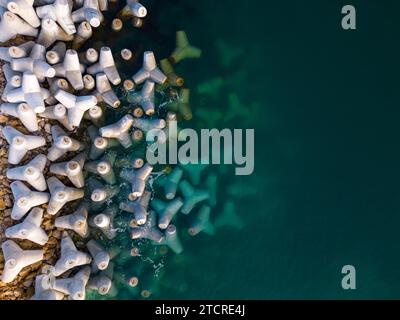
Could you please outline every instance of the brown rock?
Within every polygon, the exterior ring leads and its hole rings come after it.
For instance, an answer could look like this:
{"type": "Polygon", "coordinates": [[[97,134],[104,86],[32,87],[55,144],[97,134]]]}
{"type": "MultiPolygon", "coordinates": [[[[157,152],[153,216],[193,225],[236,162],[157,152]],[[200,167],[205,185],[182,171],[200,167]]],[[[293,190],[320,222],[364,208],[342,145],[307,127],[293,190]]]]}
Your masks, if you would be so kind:
{"type": "Polygon", "coordinates": [[[11,215],[12,210],[10,209],[6,209],[5,211],[4,209],[3,216],[4,217],[10,217],[11,215]]]}
{"type": "Polygon", "coordinates": [[[48,245],[53,247],[57,245],[58,241],[56,238],[52,237],[48,240],[48,244],[47,242],[48,245]]]}
{"type": "Polygon", "coordinates": [[[46,133],[50,134],[51,132],[51,126],[48,122],[47,124],[45,124],[44,128],[46,133]]]}
{"type": "Polygon", "coordinates": [[[18,298],[19,297],[22,295],[23,291],[20,289],[15,290],[13,291],[13,295],[18,298]]]}
{"type": "Polygon", "coordinates": [[[9,196],[5,196],[4,199],[4,203],[5,207],[9,208],[13,206],[11,205],[13,205],[11,200],[9,196]]]}
{"type": "Polygon", "coordinates": [[[27,298],[29,298],[33,296],[34,292],[34,288],[32,286],[30,287],[26,290],[26,294],[27,298]]]}
{"type": "Polygon", "coordinates": [[[0,123],[7,123],[8,119],[8,117],[4,115],[0,115],[0,123]]]}
{"type": "Polygon", "coordinates": [[[52,234],[53,237],[57,239],[61,239],[61,236],[62,234],[60,230],[54,230],[52,234]]]}
{"type": "Polygon", "coordinates": [[[47,229],[51,229],[52,225],[52,224],[51,220],[45,220],[43,223],[43,225],[44,229],[49,230],[47,229]]]}
{"type": "Polygon", "coordinates": [[[26,280],[28,280],[32,279],[36,277],[36,273],[31,272],[26,278],[26,280]]]}
{"type": "Polygon", "coordinates": [[[29,276],[31,272],[30,268],[24,268],[19,274],[20,277],[23,278],[27,278],[28,274],[29,276]]]}

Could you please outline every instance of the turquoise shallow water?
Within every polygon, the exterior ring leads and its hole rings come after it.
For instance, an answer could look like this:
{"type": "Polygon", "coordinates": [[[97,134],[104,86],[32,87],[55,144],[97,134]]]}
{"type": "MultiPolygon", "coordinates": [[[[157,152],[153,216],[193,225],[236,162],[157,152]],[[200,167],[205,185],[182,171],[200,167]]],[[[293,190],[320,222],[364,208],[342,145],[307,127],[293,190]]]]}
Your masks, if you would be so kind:
{"type": "MultiPolygon", "coordinates": [[[[220,228],[215,236],[200,235],[192,239],[183,239],[185,251],[179,259],[166,259],[156,298],[167,299],[310,299],[399,298],[400,269],[398,229],[400,222],[398,129],[399,111],[398,76],[399,72],[398,17],[400,6],[396,1],[350,1],[357,7],[358,27],[357,31],[343,31],[340,27],[342,1],[264,1],[246,2],[169,0],[164,2],[142,1],[148,6],[149,20],[142,33],[129,34],[117,44],[154,50],[158,57],[166,56],[173,48],[175,30],[185,29],[192,43],[203,49],[202,59],[181,62],[177,69],[185,78],[187,86],[192,89],[191,104],[196,118],[187,125],[198,128],[210,126],[244,128],[256,128],[255,173],[248,177],[227,176],[220,187],[220,193],[225,195],[228,184],[235,183],[241,194],[234,196],[238,211],[245,224],[244,229],[220,228]],[[357,289],[351,292],[341,289],[341,267],[347,264],[355,265],[357,272],[357,289]],[[233,117],[228,98],[235,94],[243,107],[237,108],[233,117]],[[211,83],[212,90],[205,90],[205,82],[211,83]]],[[[134,297],[124,292],[118,298],[129,299],[134,297]]]]}

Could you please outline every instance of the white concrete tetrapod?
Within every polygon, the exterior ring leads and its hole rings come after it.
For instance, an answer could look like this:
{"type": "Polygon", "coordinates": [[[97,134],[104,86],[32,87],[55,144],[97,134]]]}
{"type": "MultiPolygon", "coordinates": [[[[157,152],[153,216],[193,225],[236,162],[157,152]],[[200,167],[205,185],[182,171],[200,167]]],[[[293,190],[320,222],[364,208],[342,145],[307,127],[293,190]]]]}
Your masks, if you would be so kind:
{"type": "Polygon", "coordinates": [[[82,67],[80,63],[77,51],[72,49],[68,49],[65,54],[63,62],[59,64],[54,65],[56,72],[56,76],[66,78],[75,90],[80,90],[84,89],[84,86],[82,74],[82,67]]]}
{"type": "Polygon", "coordinates": [[[7,102],[7,96],[10,91],[12,91],[17,88],[21,87],[22,83],[22,74],[18,72],[12,70],[10,65],[11,64],[8,63],[4,64],[2,68],[4,76],[6,80],[5,86],[1,95],[1,97],[2,101],[7,102]]]}
{"type": "Polygon", "coordinates": [[[68,92],[72,92],[73,88],[69,86],[69,82],[65,79],[59,78],[53,78],[49,86],[50,97],[48,97],[45,101],[47,105],[54,105],[58,103],[58,101],[55,97],[56,92],[61,89],[68,92]]]}
{"type": "Polygon", "coordinates": [[[91,121],[96,127],[99,127],[104,124],[105,117],[103,116],[105,115],[102,108],[99,106],[97,105],[90,108],[86,111],[84,115],[84,119],[91,121]]]}
{"type": "Polygon", "coordinates": [[[113,20],[111,24],[111,27],[113,31],[117,32],[121,31],[123,27],[123,23],[121,19],[117,18],[113,19],[113,20]]]}
{"type": "Polygon", "coordinates": [[[74,23],[72,19],[72,3],[67,0],[55,0],[52,4],[41,6],[36,8],[37,15],[42,19],[48,18],[53,20],[57,22],[61,27],[66,34],[71,35],[76,34],[76,29],[74,23]]]}
{"type": "Polygon", "coordinates": [[[94,75],[98,73],[104,73],[108,79],[113,85],[117,85],[121,82],[121,78],[116,67],[112,52],[109,47],[101,47],[99,55],[99,61],[95,64],[87,68],[87,73],[94,75]]]}
{"type": "Polygon", "coordinates": [[[123,9],[122,14],[125,16],[134,16],[140,18],[144,18],[147,14],[147,9],[138,1],[140,0],[128,0],[126,1],[126,5],[123,9]]]}
{"type": "Polygon", "coordinates": [[[150,80],[157,83],[162,84],[167,80],[167,78],[157,66],[157,65],[154,54],[152,51],[145,51],[144,54],[143,63],[142,67],[132,78],[136,85],[140,84],[147,80],[150,80]]]}
{"type": "Polygon", "coordinates": [[[45,290],[41,292],[39,293],[41,294],[33,296],[31,300],[41,300],[48,301],[59,300],[63,300],[65,296],[64,294],[58,291],[54,290],[45,290]]]}
{"type": "Polygon", "coordinates": [[[89,157],[92,161],[97,159],[105,153],[108,149],[119,146],[119,144],[118,140],[109,138],[105,138],[100,136],[99,131],[95,126],[89,126],[87,130],[89,137],[92,142],[91,149],[90,147],[89,157]]]}
{"type": "MultiPolygon", "coordinates": [[[[93,76],[88,74],[83,75],[84,89],[82,92],[86,94],[86,93],[90,92],[95,88],[95,84],[96,84],[95,80],[93,76]]],[[[94,96],[95,95],[97,99],[99,97],[98,93],[94,92],[94,96]]]]}
{"type": "Polygon", "coordinates": [[[55,220],[55,226],[58,228],[72,230],[82,237],[85,238],[89,236],[89,231],[87,219],[88,215],[87,205],[81,204],[75,212],[71,214],[58,217],[55,220]]]}
{"type": "Polygon", "coordinates": [[[31,299],[32,300],[61,300],[66,296],[62,293],[51,288],[54,286],[55,281],[55,277],[53,275],[41,274],[36,276],[35,281],[35,290],[34,294],[31,299]]]}
{"type": "Polygon", "coordinates": [[[29,240],[40,245],[46,244],[48,240],[48,237],[45,231],[41,228],[41,224],[43,219],[43,209],[37,208],[33,208],[23,222],[19,224],[10,227],[5,230],[5,236],[8,238],[15,238],[25,240],[29,240]]]}
{"type": "Polygon", "coordinates": [[[77,49],[81,47],[87,40],[91,38],[93,32],[91,26],[88,21],[84,21],[79,24],[77,32],[74,37],[73,42],[73,48],[77,49]]]}
{"type": "Polygon", "coordinates": [[[18,164],[29,150],[32,150],[45,145],[47,143],[43,137],[29,135],[25,135],[16,129],[10,126],[5,126],[2,131],[4,136],[9,144],[8,157],[8,162],[11,164],[18,164]]]}
{"type": "Polygon", "coordinates": [[[132,59],[133,55],[132,51],[129,49],[125,48],[121,50],[120,55],[121,53],[121,58],[126,61],[128,61],[132,59]]]}
{"type": "Polygon", "coordinates": [[[151,116],[155,113],[154,97],[155,87],[155,83],[147,80],[144,84],[140,93],[141,97],[141,101],[140,103],[146,115],[151,116]]]}
{"type": "Polygon", "coordinates": [[[210,235],[214,235],[215,233],[215,228],[213,224],[211,223],[210,218],[211,209],[210,206],[206,205],[202,205],[201,207],[192,218],[192,220],[190,223],[188,231],[189,235],[194,236],[200,233],[201,232],[203,232],[210,235]]]}
{"type": "Polygon", "coordinates": [[[111,206],[106,209],[102,212],[92,217],[89,221],[89,225],[96,228],[100,229],[105,236],[109,239],[114,239],[118,231],[114,228],[113,224],[113,220],[117,209],[115,206],[111,206]]]}
{"type": "Polygon", "coordinates": [[[70,278],[56,279],[54,283],[53,289],[66,295],[72,300],[84,300],[86,294],[85,289],[90,277],[91,271],[90,267],[86,266],[78,271],[74,276],[70,278]]]}
{"type": "Polygon", "coordinates": [[[27,41],[17,46],[16,45],[10,46],[0,47],[0,59],[10,63],[12,59],[19,58],[27,57],[35,43],[34,41],[27,41]]]}
{"type": "Polygon", "coordinates": [[[183,175],[183,171],[180,167],[176,166],[168,175],[163,186],[165,194],[166,199],[171,200],[174,198],[178,189],[179,183],[183,175]]]}
{"type": "MultiPolygon", "coordinates": [[[[132,153],[125,157],[118,157],[116,161],[115,166],[119,168],[123,168],[123,170],[139,169],[140,168],[144,165],[145,161],[144,159],[140,157],[136,154],[136,155],[132,153]]],[[[131,180],[126,180],[129,181],[131,180]]]]}
{"type": "Polygon", "coordinates": [[[110,291],[112,288],[113,284],[111,279],[105,275],[100,274],[90,279],[87,285],[87,288],[93,290],[97,291],[98,294],[103,295],[107,295],[110,291]]]}
{"type": "Polygon", "coordinates": [[[231,199],[228,198],[223,205],[222,210],[221,208],[221,213],[214,219],[213,224],[218,228],[227,226],[232,227],[238,230],[242,229],[245,225],[242,218],[238,213],[238,211],[236,208],[235,202],[231,199]]]}
{"type": "Polygon", "coordinates": [[[140,197],[143,195],[145,188],[146,182],[151,173],[153,169],[153,168],[150,164],[146,163],[140,168],[136,170],[135,171],[133,179],[131,183],[132,183],[132,190],[131,195],[134,199],[136,197],[140,197]]]}
{"type": "Polygon", "coordinates": [[[181,209],[181,212],[186,215],[190,213],[193,208],[199,203],[208,199],[209,199],[210,195],[208,191],[209,190],[201,189],[196,189],[186,180],[182,180],[179,184],[179,188],[183,196],[184,203],[181,209]]]}
{"type": "Polygon", "coordinates": [[[106,204],[108,200],[112,199],[115,195],[117,195],[120,190],[119,186],[114,186],[106,185],[95,189],[90,193],[90,197],[93,202],[91,203],[91,207],[93,210],[97,210],[101,208],[104,204],[106,204]]]}
{"type": "Polygon", "coordinates": [[[67,176],[69,180],[73,183],[74,187],[81,188],[85,185],[84,179],[83,170],[85,162],[85,154],[82,152],[70,160],[65,162],[51,164],[49,168],[50,172],[54,174],[63,176],[67,176]]]}
{"type": "Polygon", "coordinates": [[[130,93],[135,89],[135,85],[133,81],[134,80],[129,79],[125,79],[127,80],[124,80],[123,84],[123,88],[125,92],[128,96],[129,98],[129,93],[130,93]]]}
{"type": "Polygon", "coordinates": [[[98,270],[105,270],[108,266],[111,258],[110,257],[109,253],[98,243],[94,240],[92,239],[87,242],[86,246],[93,259],[92,263],[93,263],[96,268],[95,267],[96,272],[98,270]]]}
{"type": "Polygon", "coordinates": [[[177,63],[184,59],[191,58],[199,58],[201,55],[202,51],[189,43],[186,33],[183,31],[177,31],[176,34],[176,47],[172,54],[171,55],[171,59],[173,63],[177,63]]]}
{"type": "Polygon", "coordinates": [[[111,138],[116,138],[121,144],[124,148],[129,148],[132,144],[131,138],[129,134],[129,130],[133,124],[134,120],[132,116],[128,114],[123,117],[118,121],[114,123],[99,129],[99,132],[102,137],[111,138]]]}
{"type": "Polygon", "coordinates": [[[142,131],[147,133],[148,131],[156,129],[162,129],[166,127],[166,120],[162,119],[154,118],[135,118],[132,126],[135,128],[139,129],[142,131]]]}
{"type": "Polygon", "coordinates": [[[158,227],[165,230],[170,224],[170,223],[175,216],[179,211],[183,205],[183,203],[182,199],[178,197],[166,203],[158,199],[153,199],[151,203],[152,208],[158,213],[158,227]]]}
{"type": "Polygon", "coordinates": [[[73,35],[70,35],[65,32],[53,19],[47,18],[42,20],[41,25],[41,29],[39,35],[37,39],[38,42],[47,48],[49,47],[57,41],[69,41],[73,40],[73,35]]]}
{"type": "Polygon", "coordinates": [[[89,188],[90,192],[90,197],[93,202],[91,206],[95,205],[97,208],[116,195],[117,195],[121,188],[117,185],[105,185],[96,179],[90,176],[88,180],[87,178],[87,184],[89,188]]]}
{"type": "Polygon", "coordinates": [[[56,215],[66,203],[72,201],[83,198],[84,194],[83,189],[72,188],[64,185],[60,180],[55,177],[50,177],[47,181],[48,187],[51,195],[50,198],[47,209],[47,213],[51,215],[56,215]]]}
{"type": "Polygon", "coordinates": [[[39,128],[38,126],[36,113],[35,113],[33,108],[27,103],[3,103],[0,107],[0,111],[5,114],[13,117],[18,118],[28,131],[33,132],[37,131],[39,128]]]}
{"type": "Polygon", "coordinates": [[[23,182],[19,181],[15,181],[10,184],[12,194],[13,192],[14,202],[11,214],[11,218],[14,220],[19,220],[24,217],[27,212],[32,208],[48,202],[50,198],[49,193],[43,192],[31,191],[23,182]]]}
{"type": "Polygon", "coordinates": [[[100,136],[96,136],[98,137],[95,137],[91,146],[90,152],[89,155],[90,159],[94,160],[98,158],[104,154],[108,149],[118,146],[119,144],[118,140],[109,138],[105,138],[100,136]]]}
{"type": "Polygon", "coordinates": [[[177,63],[184,59],[191,58],[199,58],[201,55],[202,51],[199,49],[191,45],[189,42],[185,32],[183,31],[177,31],[176,36],[176,47],[170,57],[173,62],[173,63],[177,63]]]}
{"type": "Polygon", "coordinates": [[[165,231],[165,240],[162,242],[170,248],[177,254],[178,254],[182,253],[183,249],[183,247],[180,240],[178,236],[177,230],[175,225],[171,224],[170,224],[165,231]]]}
{"type": "Polygon", "coordinates": [[[88,48],[87,50],[78,54],[80,62],[83,63],[87,65],[93,64],[97,62],[99,55],[96,49],[92,48],[88,48]]]}
{"type": "Polygon", "coordinates": [[[155,84],[154,82],[150,80],[146,80],[140,92],[135,92],[132,94],[128,95],[128,102],[133,103],[141,105],[144,112],[149,116],[153,115],[155,112],[154,98],[155,88],[155,84]]]}
{"type": "Polygon", "coordinates": [[[47,156],[50,161],[55,161],[62,156],[68,152],[77,151],[81,148],[80,142],[68,136],[62,128],[57,125],[52,125],[51,130],[53,141],[53,145],[49,148],[47,156]]]}
{"type": "Polygon", "coordinates": [[[19,180],[24,181],[31,185],[34,188],[39,191],[44,191],[48,188],[43,174],[43,171],[46,165],[47,159],[45,155],[39,154],[25,165],[13,168],[7,169],[6,175],[8,179],[13,180],[19,180]]]}
{"type": "Polygon", "coordinates": [[[47,50],[46,55],[46,59],[48,63],[52,65],[60,63],[64,58],[66,51],[67,50],[65,42],[59,41],[52,47],[52,49],[51,50],[47,50]]]}
{"type": "Polygon", "coordinates": [[[72,12],[72,17],[74,22],[76,23],[80,22],[85,21],[89,22],[91,26],[97,28],[103,20],[104,18],[100,10],[98,0],[84,0],[83,6],[77,10],[72,12]]]}
{"type": "Polygon", "coordinates": [[[77,127],[79,126],[85,112],[96,105],[97,101],[96,97],[92,95],[82,96],[76,96],[63,90],[59,89],[55,94],[55,98],[63,105],[68,109],[68,119],[70,124],[77,127]]]}
{"type": "Polygon", "coordinates": [[[17,276],[22,269],[43,259],[43,250],[24,250],[19,247],[13,240],[8,240],[2,243],[2,248],[4,259],[4,267],[1,280],[5,283],[9,283],[13,281],[17,276]]]}
{"type": "Polygon", "coordinates": [[[78,251],[74,243],[66,231],[64,231],[61,241],[61,255],[59,259],[56,263],[54,267],[54,275],[58,276],[71,269],[75,267],[83,265],[90,264],[92,260],[90,256],[84,252],[78,251]]]}
{"type": "Polygon", "coordinates": [[[119,107],[121,102],[120,101],[115,93],[112,88],[105,73],[100,73],[96,74],[96,89],[97,91],[101,96],[104,102],[113,108],[117,108],[119,107]]]}
{"type": "Polygon", "coordinates": [[[70,124],[68,120],[67,113],[67,108],[66,108],[61,104],[57,104],[57,105],[46,107],[44,112],[38,114],[40,117],[57,120],[58,122],[64,126],[64,128],[70,131],[74,130],[75,127],[70,124]]]}
{"type": "Polygon", "coordinates": [[[117,157],[117,153],[112,151],[108,151],[100,160],[90,161],[92,162],[87,162],[84,167],[86,171],[100,176],[106,183],[111,184],[115,184],[116,182],[116,177],[113,169],[115,161],[117,157]]]}
{"type": "Polygon", "coordinates": [[[5,42],[16,37],[18,35],[22,35],[27,36],[36,37],[38,33],[38,30],[27,23],[22,19],[13,13],[9,11],[5,11],[2,15],[0,22],[0,42],[5,42]]]}
{"type": "Polygon", "coordinates": [[[176,73],[173,67],[168,58],[165,58],[160,61],[160,66],[161,70],[167,77],[167,83],[172,86],[175,87],[182,87],[184,83],[184,79],[176,73]]]}
{"type": "Polygon", "coordinates": [[[35,28],[38,28],[40,25],[40,21],[33,6],[33,1],[29,0],[3,0],[0,2],[0,6],[1,6],[5,8],[11,12],[18,15],[20,17],[26,22],[30,25],[35,28]]]}
{"type": "Polygon", "coordinates": [[[34,6],[43,6],[49,4],[51,4],[55,1],[53,0],[34,0],[34,6]]]}
{"type": "Polygon", "coordinates": [[[13,103],[18,103],[25,102],[31,106],[35,112],[35,113],[39,113],[45,111],[45,105],[44,101],[49,95],[49,91],[46,89],[40,87],[38,79],[33,73],[28,71],[23,73],[22,79],[22,83],[21,87],[10,90],[7,94],[7,101],[13,103]]]}
{"type": "Polygon", "coordinates": [[[147,209],[147,200],[145,195],[143,195],[143,196],[133,201],[128,201],[122,202],[118,205],[120,209],[131,213],[134,214],[134,218],[137,225],[144,225],[146,222],[148,214],[147,209]]]}
{"type": "Polygon", "coordinates": [[[28,72],[34,74],[41,83],[47,78],[53,78],[56,73],[55,69],[49,64],[47,62],[45,56],[46,52],[46,48],[42,45],[38,44],[35,44],[31,51],[29,57],[18,58],[12,59],[10,63],[11,67],[14,71],[23,72],[28,72]]]}
{"type": "Polygon", "coordinates": [[[109,6],[108,7],[109,0],[101,0],[97,1],[99,2],[99,7],[100,11],[107,11],[109,6]]]}
{"type": "Polygon", "coordinates": [[[131,238],[135,240],[136,239],[148,239],[153,241],[156,243],[162,243],[165,239],[165,237],[162,232],[158,229],[157,224],[156,214],[154,211],[150,211],[146,222],[144,225],[131,228],[130,233],[131,238]]]}

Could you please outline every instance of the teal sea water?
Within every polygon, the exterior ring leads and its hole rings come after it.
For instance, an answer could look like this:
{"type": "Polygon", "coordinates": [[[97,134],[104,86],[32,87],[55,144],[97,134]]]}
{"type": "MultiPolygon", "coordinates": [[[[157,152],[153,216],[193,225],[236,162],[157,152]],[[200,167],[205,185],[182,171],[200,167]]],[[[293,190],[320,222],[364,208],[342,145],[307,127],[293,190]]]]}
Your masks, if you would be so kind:
{"type": "MultiPolygon", "coordinates": [[[[202,234],[181,239],[185,250],[181,256],[167,258],[153,268],[162,274],[155,299],[341,299],[398,298],[400,290],[399,228],[400,224],[399,165],[400,156],[398,145],[400,110],[398,85],[399,65],[399,19],[400,5],[395,1],[272,1],[194,1],[182,0],[154,1],[142,1],[148,7],[149,17],[142,30],[123,34],[122,38],[106,40],[120,47],[129,46],[137,51],[151,49],[161,58],[167,56],[174,49],[175,30],[185,29],[191,42],[203,50],[201,59],[183,61],[175,70],[184,76],[186,86],[192,90],[191,101],[194,117],[186,126],[197,128],[255,128],[255,170],[252,176],[237,177],[225,172],[219,186],[219,204],[232,197],[244,225],[242,229],[227,227],[219,228],[214,236],[202,234]],[[357,31],[341,30],[341,7],[346,4],[354,4],[357,10],[357,31]],[[341,267],[348,264],[354,265],[357,271],[357,290],[346,291],[341,288],[341,267]]],[[[121,290],[120,299],[134,299],[130,293],[121,290]]]]}

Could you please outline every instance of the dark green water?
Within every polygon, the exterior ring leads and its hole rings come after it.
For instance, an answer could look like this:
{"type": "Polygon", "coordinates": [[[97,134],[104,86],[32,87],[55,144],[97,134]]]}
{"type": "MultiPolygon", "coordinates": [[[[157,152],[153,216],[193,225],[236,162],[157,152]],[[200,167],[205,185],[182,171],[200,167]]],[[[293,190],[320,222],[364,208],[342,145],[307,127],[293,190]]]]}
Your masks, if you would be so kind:
{"type": "MultiPolygon", "coordinates": [[[[167,1],[142,1],[147,5],[151,24],[143,37],[151,36],[148,49],[153,49],[158,57],[166,56],[173,48],[175,30],[185,29],[192,43],[203,49],[202,59],[183,61],[177,69],[185,78],[187,86],[192,89],[192,106],[195,116],[191,126],[200,127],[209,125],[218,127],[255,128],[255,173],[247,177],[231,177],[229,183],[236,183],[244,195],[235,197],[237,209],[245,224],[244,229],[220,228],[215,236],[200,235],[183,241],[185,250],[180,261],[166,265],[157,298],[170,299],[309,299],[398,298],[400,279],[399,239],[400,213],[400,199],[398,187],[400,179],[398,142],[400,111],[398,83],[399,75],[399,21],[400,5],[395,1],[312,1],[196,1],[171,0],[167,1]],[[341,30],[341,7],[346,4],[354,4],[357,10],[357,31],[341,30]],[[341,267],[348,264],[354,265],[357,271],[357,290],[344,291],[341,287],[341,267]],[[230,116],[228,95],[235,93],[243,106],[238,115],[230,116]],[[214,86],[209,94],[197,89],[202,83],[213,80],[214,86]]],[[[221,193],[227,186],[220,185],[221,193]]]]}

